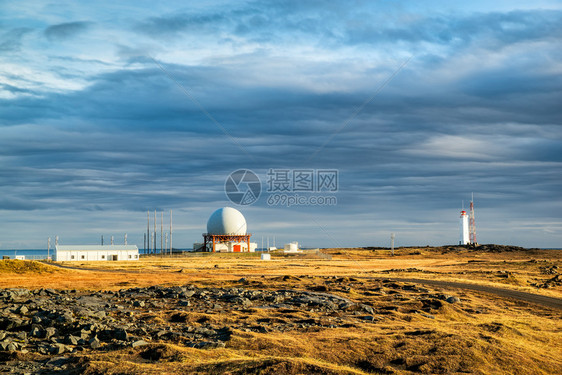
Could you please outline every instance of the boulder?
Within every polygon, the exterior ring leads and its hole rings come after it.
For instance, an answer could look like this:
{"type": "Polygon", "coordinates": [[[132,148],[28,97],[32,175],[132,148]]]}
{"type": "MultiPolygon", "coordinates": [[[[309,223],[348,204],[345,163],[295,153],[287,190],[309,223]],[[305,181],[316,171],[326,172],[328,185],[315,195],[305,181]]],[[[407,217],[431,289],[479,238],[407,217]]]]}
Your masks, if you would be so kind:
{"type": "Polygon", "coordinates": [[[447,302],[451,304],[458,303],[460,302],[460,298],[459,298],[455,296],[451,296],[447,298],[446,301],[447,302]]]}
{"type": "Polygon", "coordinates": [[[9,331],[17,330],[22,327],[26,325],[25,321],[17,317],[6,317],[0,321],[0,329],[6,330],[9,331]]]}
{"type": "Polygon", "coordinates": [[[118,340],[123,341],[127,341],[129,340],[129,336],[126,330],[122,328],[118,328],[114,330],[113,331],[113,337],[118,340]]]}
{"type": "Polygon", "coordinates": [[[366,313],[373,314],[374,314],[374,310],[371,306],[363,304],[361,306],[362,310],[366,312],[366,313]]]}
{"type": "Polygon", "coordinates": [[[88,343],[91,349],[97,349],[101,347],[101,343],[97,336],[95,336],[89,340],[88,343]]]}
{"type": "Polygon", "coordinates": [[[135,341],[131,343],[131,347],[134,347],[132,348],[148,345],[148,344],[146,341],[142,340],[138,340],[136,341],[135,341]]]}
{"type": "Polygon", "coordinates": [[[42,326],[35,324],[33,324],[30,333],[32,337],[40,338],[44,338],[45,336],[45,331],[42,326]]]}
{"type": "Polygon", "coordinates": [[[49,349],[49,353],[53,355],[59,355],[65,352],[65,347],[64,345],[59,343],[54,343],[56,344],[51,345],[49,349]]]}
{"type": "Polygon", "coordinates": [[[21,315],[25,315],[29,311],[28,308],[24,305],[20,306],[17,310],[17,312],[21,315]]]}
{"type": "Polygon", "coordinates": [[[52,327],[47,327],[45,330],[45,339],[47,339],[47,340],[58,335],[58,332],[56,328],[52,327]]]}
{"type": "Polygon", "coordinates": [[[5,341],[0,341],[0,351],[8,351],[8,345],[12,342],[8,340],[3,340],[5,341]]]}
{"type": "Polygon", "coordinates": [[[65,343],[68,345],[72,345],[74,346],[78,345],[80,339],[82,338],[75,336],[71,335],[67,335],[65,339],[65,343]]]}

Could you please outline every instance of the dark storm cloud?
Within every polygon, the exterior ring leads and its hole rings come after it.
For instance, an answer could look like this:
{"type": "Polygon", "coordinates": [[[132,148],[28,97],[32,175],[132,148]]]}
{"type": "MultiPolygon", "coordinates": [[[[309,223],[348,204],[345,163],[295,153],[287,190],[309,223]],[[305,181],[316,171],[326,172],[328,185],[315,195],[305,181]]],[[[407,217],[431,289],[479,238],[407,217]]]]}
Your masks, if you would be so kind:
{"type": "Polygon", "coordinates": [[[346,45],[410,43],[415,49],[422,42],[453,46],[458,48],[466,46],[473,42],[482,43],[484,48],[497,48],[506,45],[531,40],[558,39],[562,31],[562,12],[550,10],[515,11],[504,13],[495,12],[487,13],[474,13],[467,15],[455,15],[417,16],[405,22],[395,22],[401,19],[391,5],[382,6],[383,12],[375,12],[371,9],[357,4],[351,6],[346,2],[334,2],[320,6],[321,10],[315,4],[302,4],[279,2],[260,2],[217,10],[213,12],[172,14],[149,18],[136,25],[136,30],[156,38],[164,38],[186,32],[205,35],[210,30],[225,32],[257,41],[268,42],[299,39],[303,36],[306,40],[323,45],[346,45]]]}
{"type": "Polygon", "coordinates": [[[84,32],[91,26],[91,22],[83,21],[77,21],[71,22],[58,24],[50,26],[45,29],[44,34],[50,41],[63,40],[75,37],[75,36],[84,32]]]}
{"type": "Polygon", "coordinates": [[[421,18],[409,24],[398,26],[381,24],[362,23],[343,32],[345,42],[353,44],[360,43],[390,42],[390,43],[402,41],[414,43],[425,42],[440,44],[464,45],[473,41],[484,41],[486,47],[496,47],[500,45],[549,38],[557,39],[562,30],[562,11],[515,11],[507,13],[478,13],[465,16],[444,16],[421,18]]]}
{"type": "MultiPolygon", "coordinates": [[[[243,167],[261,170],[270,167],[298,167],[334,130],[338,128],[364,99],[365,94],[314,94],[305,90],[288,92],[277,88],[245,89],[230,81],[228,90],[213,86],[211,76],[225,74],[215,70],[198,69],[181,75],[178,67],[172,67],[182,82],[193,84],[195,96],[217,100],[204,103],[221,123],[240,143],[257,157],[257,162],[250,160],[169,81],[156,69],[117,72],[98,76],[88,89],[64,95],[54,94],[46,98],[22,98],[13,112],[14,123],[64,119],[53,129],[33,130],[32,135],[18,140],[7,140],[2,146],[4,156],[18,155],[19,168],[33,166],[33,172],[24,169],[7,171],[23,188],[40,180],[45,188],[32,199],[41,208],[46,201],[66,200],[74,206],[89,209],[112,206],[138,210],[155,203],[164,207],[174,202],[210,201],[222,196],[222,181],[232,170],[243,167]],[[74,125],[71,118],[88,118],[87,124],[74,125]],[[160,193],[160,186],[173,187],[172,192],[160,193]],[[197,191],[197,195],[182,194],[186,191],[197,191]],[[239,107],[232,102],[251,103],[239,107]]],[[[476,186],[486,185],[489,192],[506,191],[505,185],[516,187],[528,185],[526,178],[537,166],[517,162],[547,158],[560,146],[559,142],[533,139],[534,126],[527,130],[496,127],[487,131],[491,142],[447,149],[437,149],[462,140],[458,138],[439,138],[444,133],[466,135],[474,128],[474,122],[490,121],[476,110],[469,120],[460,113],[466,110],[464,97],[459,93],[443,98],[445,106],[431,105],[435,98],[411,102],[382,97],[364,110],[311,164],[339,168],[342,173],[342,198],[348,210],[359,210],[363,202],[391,192],[397,203],[401,199],[414,201],[422,193],[427,206],[437,202],[444,207],[449,204],[439,198],[453,191],[462,191],[468,179],[476,186]],[[484,152],[488,146],[495,146],[497,150],[488,154],[484,152]],[[500,162],[511,159],[515,164],[507,167],[500,162]],[[449,115],[444,125],[443,115],[449,115]],[[407,122],[412,116],[417,122],[407,122]]],[[[517,121],[517,107],[496,109],[503,112],[504,121],[517,121]]],[[[495,107],[487,98],[477,99],[477,104],[483,108],[495,107]]],[[[552,186],[541,185],[547,194],[558,186],[551,176],[552,186]]],[[[8,107],[4,106],[2,117],[7,118],[8,107]]],[[[535,121],[542,121],[538,110],[535,121]]],[[[487,133],[485,126],[476,133],[487,133]]]]}
{"type": "Polygon", "coordinates": [[[5,91],[14,94],[28,94],[32,93],[32,90],[26,89],[11,85],[7,84],[0,84],[0,88],[5,91]]]}
{"type": "MultiPolygon", "coordinates": [[[[80,211],[135,212],[173,207],[206,208],[228,204],[223,189],[227,175],[238,168],[251,168],[265,181],[268,168],[335,168],[341,173],[337,207],[267,208],[264,200],[243,209],[291,223],[289,235],[309,236],[318,231],[309,215],[328,227],[337,239],[352,235],[367,246],[379,232],[404,231],[418,242],[413,233],[428,235],[428,243],[455,242],[442,237],[443,232],[456,233],[457,207],[475,190],[479,206],[489,208],[486,217],[500,220],[499,207],[524,225],[527,213],[551,222],[560,206],[562,140],[561,81],[558,69],[562,13],[547,10],[454,14],[426,13],[413,16],[390,6],[381,10],[346,2],[254,2],[191,11],[170,12],[124,23],[127,36],[133,23],[135,40],[115,40],[113,61],[110,53],[52,56],[56,63],[43,68],[49,83],[18,69],[6,73],[0,105],[0,194],[0,209],[25,212],[55,207],[80,211]],[[204,39],[212,45],[194,48],[193,55],[211,56],[179,63],[185,55],[174,50],[173,43],[189,48],[204,39]],[[381,83],[411,54],[413,60],[367,105],[355,113],[377,91],[381,83]],[[224,41],[240,49],[214,51],[224,41]],[[337,131],[337,135],[314,158],[310,157],[337,131]],[[79,79],[78,88],[66,89],[64,83],[79,79]],[[299,56],[300,48],[312,51],[313,58],[299,56]],[[146,51],[150,51],[167,72],[160,70],[146,51]],[[524,200],[526,213],[512,208],[524,200]],[[183,92],[174,81],[179,82],[198,103],[183,92]],[[200,106],[220,124],[211,121],[200,106]]],[[[50,26],[44,33],[51,40],[69,38],[89,27],[82,21],[50,26]]]]}
{"type": "Polygon", "coordinates": [[[198,33],[207,28],[225,23],[228,19],[225,15],[219,13],[215,14],[203,14],[199,15],[181,14],[175,14],[167,16],[153,17],[147,19],[139,23],[134,27],[137,31],[156,37],[167,37],[177,33],[192,30],[190,31],[196,30],[198,33]]]}

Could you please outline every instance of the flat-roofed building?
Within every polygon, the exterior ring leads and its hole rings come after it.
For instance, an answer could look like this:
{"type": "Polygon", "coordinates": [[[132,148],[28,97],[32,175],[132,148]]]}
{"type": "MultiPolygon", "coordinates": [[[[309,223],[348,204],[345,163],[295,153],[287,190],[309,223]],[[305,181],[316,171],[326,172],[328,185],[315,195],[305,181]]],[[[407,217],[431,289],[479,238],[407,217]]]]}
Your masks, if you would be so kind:
{"type": "Polygon", "coordinates": [[[137,245],[75,245],[56,245],[55,250],[54,261],[135,261],[139,259],[139,253],[137,245]]]}

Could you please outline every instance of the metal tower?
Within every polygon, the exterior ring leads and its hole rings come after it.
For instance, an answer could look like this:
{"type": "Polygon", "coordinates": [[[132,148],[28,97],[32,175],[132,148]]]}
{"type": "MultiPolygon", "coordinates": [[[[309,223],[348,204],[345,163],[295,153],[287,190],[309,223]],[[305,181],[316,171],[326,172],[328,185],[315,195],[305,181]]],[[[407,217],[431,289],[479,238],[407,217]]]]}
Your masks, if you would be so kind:
{"type": "Polygon", "coordinates": [[[470,206],[469,227],[469,240],[470,244],[476,245],[477,244],[476,235],[475,214],[474,209],[474,201],[473,192],[472,194],[472,198],[470,202],[470,206]]]}

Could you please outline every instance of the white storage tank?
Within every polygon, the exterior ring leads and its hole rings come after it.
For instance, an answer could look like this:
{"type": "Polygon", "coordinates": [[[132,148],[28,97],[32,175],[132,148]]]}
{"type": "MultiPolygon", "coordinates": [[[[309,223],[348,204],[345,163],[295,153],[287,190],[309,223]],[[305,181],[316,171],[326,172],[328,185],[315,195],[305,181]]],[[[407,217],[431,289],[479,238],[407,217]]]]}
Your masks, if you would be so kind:
{"type": "Polygon", "coordinates": [[[298,242],[295,241],[284,245],[284,252],[298,252],[298,242]]]}

